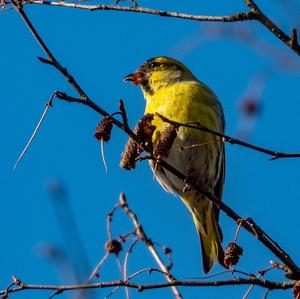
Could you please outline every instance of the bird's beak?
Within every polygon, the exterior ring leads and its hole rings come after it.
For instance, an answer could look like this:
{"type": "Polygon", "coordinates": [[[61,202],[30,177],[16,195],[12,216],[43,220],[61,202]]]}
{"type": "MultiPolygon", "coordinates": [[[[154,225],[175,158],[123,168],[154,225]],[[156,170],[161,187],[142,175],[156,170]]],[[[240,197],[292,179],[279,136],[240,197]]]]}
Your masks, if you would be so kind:
{"type": "Polygon", "coordinates": [[[144,82],[145,81],[144,74],[143,72],[139,71],[136,72],[128,75],[123,79],[126,82],[131,82],[136,86],[144,82]]]}

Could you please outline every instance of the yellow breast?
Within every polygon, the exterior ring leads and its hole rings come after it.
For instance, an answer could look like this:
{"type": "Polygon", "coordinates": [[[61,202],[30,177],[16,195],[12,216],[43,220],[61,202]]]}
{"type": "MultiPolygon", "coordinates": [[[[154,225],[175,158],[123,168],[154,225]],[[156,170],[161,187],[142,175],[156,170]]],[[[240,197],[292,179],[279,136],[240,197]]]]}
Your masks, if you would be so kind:
{"type": "MultiPolygon", "coordinates": [[[[196,121],[201,123],[202,125],[218,131],[223,131],[222,124],[222,120],[220,116],[220,105],[216,97],[210,89],[203,84],[197,81],[186,81],[182,82],[179,82],[163,87],[151,95],[145,93],[146,102],[147,100],[145,113],[153,113],[157,112],[172,120],[183,123],[186,123],[196,121]]],[[[157,128],[153,137],[153,143],[155,143],[159,135],[168,124],[167,124],[157,117],[155,117],[153,123],[157,128]]],[[[206,133],[198,131],[194,133],[203,141],[211,136],[206,133]]],[[[180,130],[181,135],[187,130],[180,130]]],[[[183,136],[179,136],[180,137],[185,138],[183,136]]]]}

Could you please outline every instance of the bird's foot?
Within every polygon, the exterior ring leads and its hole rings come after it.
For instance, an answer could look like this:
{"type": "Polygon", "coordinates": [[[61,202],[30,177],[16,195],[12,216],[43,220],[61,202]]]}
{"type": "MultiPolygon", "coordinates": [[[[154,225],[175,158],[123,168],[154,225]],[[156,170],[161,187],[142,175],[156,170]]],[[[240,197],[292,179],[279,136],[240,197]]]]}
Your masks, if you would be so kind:
{"type": "Polygon", "coordinates": [[[187,176],[185,180],[184,181],[185,185],[183,189],[183,193],[189,192],[190,191],[194,189],[194,187],[197,183],[196,179],[195,178],[191,176],[187,176]]]}

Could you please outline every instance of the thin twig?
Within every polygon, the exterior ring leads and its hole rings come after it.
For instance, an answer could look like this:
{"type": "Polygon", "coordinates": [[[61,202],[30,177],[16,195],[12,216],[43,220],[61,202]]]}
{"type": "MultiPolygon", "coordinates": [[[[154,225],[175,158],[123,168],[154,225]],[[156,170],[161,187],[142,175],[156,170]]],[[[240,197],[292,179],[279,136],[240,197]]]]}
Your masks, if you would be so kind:
{"type": "Polygon", "coordinates": [[[238,225],[235,235],[233,242],[236,243],[237,241],[241,226],[242,226],[242,221],[244,220],[240,220],[238,224],[238,225]]]}
{"type": "MultiPolygon", "coordinates": [[[[118,267],[119,270],[123,281],[126,281],[126,277],[125,279],[122,265],[119,255],[116,255],[116,259],[118,267]]],[[[127,287],[125,285],[125,291],[126,299],[129,299],[129,292],[127,287]]]]}
{"type": "Polygon", "coordinates": [[[14,282],[11,283],[11,284],[7,286],[8,287],[4,290],[4,294],[2,296],[3,299],[7,299],[8,297],[8,293],[11,288],[17,284],[14,282]]]}
{"type": "Polygon", "coordinates": [[[298,44],[298,38],[297,29],[295,28],[293,28],[291,32],[291,39],[290,41],[291,47],[296,47],[298,44]]]}
{"type": "MultiPolygon", "coordinates": [[[[128,281],[137,276],[145,272],[148,272],[150,274],[153,272],[157,272],[163,274],[161,275],[166,275],[168,274],[159,269],[155,268],[144,268],[146,269],[141,269],[132,274],[127,277],[126,281],[128,281]]],[[[107,299],[117,291],[121,286],[118,286],[114,288],[104,299],[107,299]]]]}
{"type": "MultiPolygon", "coordinates": [[[[200,277],[189,277],[188,279],[202,280],[207,279],[215,278],[216,277],[227,273],[231,273],[235,272],[239,273],[240,272],[233,269],[227,269],[229,270],[225,270],[214,274],[202,276],[200,277]]],[[[241,271],[240,273],[242,274],[246,273],[241,271]]],[[[248,274],[246,275],[249,277],[251,277],[248,274]]]]}
{"type": "Polygon", "coordinates": [[[56,291],[48,297],[48,299],[52,299],[56,296],[62,293],[64,291],[60,289],[59,289],[56,291]]]}
{"type": "Polygon", "coordinates": [[[241,140],[224,134],[208,128],[202,125],[201,124],[200,122],[182,123],[171,120],[168,118],[159,113],[155,113],[155,115],[162,119],[163,121],[171,124],[178,127],[182,127],[181,126],[203,131],[222,138],[225,142],[227,142],[231,144],[235,144],[266,154],[273,157],[269,160],[273,160],[281,158],[300,158],[300,153],[287,153],[270,150],[265,148],[248,143],[241,140]]]}
{"type": "Polygon", "coordinates": [[[42,123],[50,107],[52,107],[53,98],[55,97],[55,91],[51,96],[49,101],[46,104],[45,110],[44,111],[41,117],[30,138],[22,152],[18,158],[13,168],[14,171],[25,154],[33,141],[42,123]]]}
{"type": "Polygon", "coordinates": [[[139,237],[135,239],[130,246],[127,251],[124,259],[123,274],[123,276],[124,280],[128,280],[127,273],[127,267],[128,263],[129,255],[132,253],[133,249],[141,239],[140,237],[139,237]]]}
{"type": "Polygon", "coordinates": [[[118,208],[121,208],[121,205],[120,204],[116,204],[112,210],[107,214],[107,222],[106,220],[107,227],[108,239],[111,240],[112,240],[112,236],[111,227],[112,218],[115,212],[118,208]]]}
{"type": "Polygon", "coordinates": [[[173,260],[172,253],[172,249],[171,249],[163,244],[161,244],[157,242],[153,242],[154,244],[155,245],[160,247],[164,252],[164,254],[168,257],[169,261],[169,263],[167,265],[167,269],[170,270],[173,266],[173,260]]]}
{"type": "Polygon", "coordinates": [[[108,173],[108,169],[105,157],[104,146],[104,141],[102,140],[100,140],[100,145],[101,155],[104,167],[106,173],[108,173]]]}
{"type": "MultiPolygon", "coordinates": [[[[264,270],[259,271],[259,273],[256,278],[258,279],[263,276],[268,272],[271,270],[272,270],[276,267],[274,266],[272,266],[264,270]]],[[[242,299],[247,299],[254,286],[253,284],[251,285],[250,285],[243,297],[242,299]]]]}
{"type": "Polygon", "coordinates": [[[105,254],[96,266],[89,277],[86,283],[89,284],[92,280],[95,277],[99,275],[99,273],[98,275],[99,270],[104,263],[107,259],[109,256],[110,255],[108,251],[107,250],[105,254]]]}
{"type": "Polygon", "coordinates": [[[270,294],[270,289],[267,289],[265,294],[263,298],[261,299],[267,299],[269,292],[270,294]]]}
{"type": "Polygon", "coordinates": [[[119,121],[110,114],[103,109],[92,101],[92,100],[87,101],[83,99],[70,96],[63,92],[57,92],[56,97],[58,99],[71,103],[78,103],[87,106],[96,112],[103,116],[108,116],[109,114],[114,125],[115,125],[122,130],[134,140],[137,141],[136,135],[134,133],[129,127],[124,125],[123,123],[119,121]]]}
{"type": "MultiPolygon", "coordinates": [[[[125,257],[124,262],[123,268],[122,275],[124,281],[128,281],[130,278],[131,277],[127,277],[127,266],[129,255],[132,251],[135,245],[141,240],[140,238],[136,238],[130,246],[126,253],[125,257]]],[[[111,293],[104,298],[107,298],[111,296],[111,295],[117,291],[120,287],[116,287],[110,292],[111,293]]],[[[126,294],[126,298],[129,298],[129,291],[127,287],[125,287],[126,294]]],[[[139,273],[141,273],[140,271],[139,273]]]]}
{"type": "Polygon", "coordinates": [[[124,127],[125,127],[129,128],[127,115],[124,103],[122,99],[120,99],[119,104],[119,109],[122,116],[122,119],[124,127]]]}
{"type": "Polygon", "coordinates": [[[296,54],[300,55],[300,46],[297,41],[297,38],[295,38],[295,31],[293,32],[292,33],[291,37],[289,36],[281,29],[269,18],[267,17],[253,0],[244,0],[246,4],[250,9],[250,12],[252,12],[254,16],[254,18],[258,21],[265,27],[274,35],[284,43],[296,53],[296,54]]]}
{"type": "MultiPolygon", "coordinates": [[[[170,272],[167,267],[162,260],[153,244],[153,243],[148,237],[145,232],[136,215],[129,207],[127,203],[126,198],[124,193],[121,193],[119,199],[121,206],[124,211],[131,219],[136,229],[136,233],[141,239],[143,241],[154,258],[156,262],[160,268],[164,273],[168,273],[165,276],[168,282],[172,282],[175,279],[170,272]]],[[[172,288],[174,294],[177,299],[182,298],[183,298],[178,289],[175,285],[172,288]]]]}

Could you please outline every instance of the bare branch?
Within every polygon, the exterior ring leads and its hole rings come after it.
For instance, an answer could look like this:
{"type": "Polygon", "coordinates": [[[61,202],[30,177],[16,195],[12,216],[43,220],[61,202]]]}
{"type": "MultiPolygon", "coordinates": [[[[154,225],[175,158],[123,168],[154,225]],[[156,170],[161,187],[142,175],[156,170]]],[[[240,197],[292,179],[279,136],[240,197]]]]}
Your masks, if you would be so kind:
{"type": "Polygon", "coordinates": [[[121,207],[120,204],[116,204],[112,210],[107,214],[106,222],[108,237],[109,240],[112,240],[112,236],[111,227],[112,218],[116,210],[121,207]]]}
{"type": "MultiPolygon", "coordinates": [[[[139,270],[127,277],[126,281],[128,281],[141,274],[146,272],[150,274],[153,272],[157,272],[163,275],[164,275],[168,274],[164,272],[159,269],[155,268],[144,268],[146,269],[141,269],[139,270]]],[[[107,299],[117,291],[121,286],[118,286],[114,288],[104,299],[107,299]]]]}
{"type": "MultiPolygon", "coordinates": [[[[130,246],[127,251],[124,259],[124,263],[123,267],[122,276],[125,281],[128,281],[127,272],[127,268],[129,256],[132,252],[135,245],[141,240],[139,236],[138,238],[135,239],[130,246]]],[[[126,295],[127,299],[129,298],[129,291],[127,287],[125,288],[126,292],[126,295]]]]}
{"type": "MultiPolygon", "coordinates": [[[[277,266],[273,265],[272,266],[266,269],[259,271],[258,276],[257,274],[257,278],[259,278],[265,275],[265,274],[271,270],[272,270],[277,266]]],[[[252,285],[250,285],[243,297],[242,299],[247,299],[250,293],[254,287],[253,283],[252,285]]]]}
{"type": "Polygon", "coordinates": [[[45,110],[44,111],[39,121],[30,138],[22,152],[18,158],[13,168],[15,170],[22,158],[24,156],[35,137],[46,115],[50,107],[52,107],[53,99],[55,96],[55,91],[51,96],[49,101],[46,104],[45,110]]]}
{"type": "Polygon", "coordinates": [[[237,144],[244,147],[269,155],[273,157],[269,160],[273,160],[281,158],[298,158],[300,157],[300,153],[285,153],[271,150],[245,142],[239,139],[235,138],[229,136],[216,131],[210,129],[204,126],[202,126],[200,122],[196,122],[188,123],[187,124],[181,123],[171,120],[164,116],[159,113],[155,113],[155,115],[162,119],[164,121],[178,127],[182,126],[210,133],[213,135],[221,137],[224,141],[229,143],[232,144],[237,144]]]}
{"type": "Polygon", "coordinates": [[[70,8],[74,8],[92,11],[118,11],[138,13],[154,15],[165,17],[184,19],[196,21],[222,22],[233,22],[251,20],[255,19],[255,16],[251,13],[247,13],[241,12],[236,14],[223,16],[217,16],[195,15],[168,11],[148,8],[138,7],[130,7],[115,5],[106,4],[94,5],[86,5],[75,3],[37,0],[33,0],[28,2],[28,4],[36,4],[54,6],[61,6],[70,8]]]}
{"type": "Polygon", "coordinates": [[[293,32],[291,37],[290,37],[281,29],[269,18],[262,12],[256,3],[252,0],[245,0],[246,6],[247,4],[251,11],[254,15],[256,20],[257,20],[264,26],[274,35],[283,42],[297,54],[300,55],[300,46],[297,41],[297,38],[293,37],[295,36],[295,31],[294,34],[293,32]]]}
{"type": "Polygon", "coordinates": [[[5,289],[0,291],[0,295],[18,292],[26,290],[47,290],[59,292],[69,291],[74,290],[107,288],[111,287],[124,286],[136,289],[140,291],[162,288],[167,288],[176,286],[189,287],[227,286],[230,285],[256,285],[265,288],[273,290],[284,290],[293,288],[296,282],[277,282],[268,280],[264,280],[256,278],[233,278],[235,279],[221,280],[211,281],[207,281],[174,280],[170,282],[163,283],[141,284],[134,283],[134,282],[118,280],[116,281],[102,282],[91,284],[63,285],[38,285],[21,283],[15,288],[11,288],[5,289]]]}
{"type": "Polygon", "coordinates": [[[124,262],[123,270],[123,274],[124,280],[128,280],[127,273],[127,268],[129,256],[132,253],[134,246],[142,239],[139,237],[135,239],[130,246],[127,251],[125,255],[124,262]]]}
{"type": "MultiPolygon", "coordinates": [[[[127,203],[126,198],[124,193],[121,193],[120,196],[119,201],[121,205],[121,207],[124,211],[131,219],[136,229],[136,233],[145,244],[157,263],[161,270],[165,273],[168,273],[165,276],[168,282],[171,282],[175,280],[175,279],[172,275],[168,269],[168,268],[164,263],[158,253],[152,241],[148,237],[145,232],[135,213],[130,209],[127,203]]],[[[176,298],[183,298],[178,289],[176,286],[172,286],[172,289],[174,293],[176,298]]]]}
{"type": "MultiPolygon", "coordinates": [[[[236,144],[250,149],[256,151],[257,151],[273,157],[269,160],[274,160],[282,158],[300,158],[300,153],[287,153],[268,149],[248,143],[239,139],[226,135],[208,128],[204,126],[202,126],[200,122],[186,123],[182,123],[171,120],[164,116],[159,113],[154,114],[159,117],[164,121],[178,127],[182,126],[210,133],[213,135],[221,137],[226,142],[232,144],[236,144]]],[[[100,110],[94,107],[96,105],[91,105],[83,100],[78,98],[72,97],[62,92],[58,92],[57,98],[61,99],[68,102],[75,103],[80,103],[88,106],[97,112],[103,115],[100,111],[102,110],[99,106],[100,110]]],[[[126,133],[134,140],[137,141],[136,136],[133,131],[128,128],[125,132],[124,127],[119,121],[112,117],[113,123],[115,124],[126,133]]]]}
{"type": "Polygon", "coordinates": [[[89,284],[93,279],[95,277],[99,276],[99,270],[102,266],[109,256],[109,252],[106,252],[102,259],[101,259],[92,272],[89,277],[86,283],[89,284]]]}
{"type": "Polygon", "coordinates": [[[247,12],[241,12],[231,15],[220,16],[198,15],[187,14],[176,12],[139,7],[138,6],[130,7],[115,5],[104,4],[96,5],[88,5],[66,2],[35,0],[27,1],[28,4],[33,4],[53,6],[58,6],[93,11],[115,11],[130,12],[154,15],[164,17],[168,17],[203,22],[229,22],[252,21],[258,21],[280,40],[293,50],[296,54],[300,55],[300,46],[295,38],[293,37],[294,33],[290,37],[269,18],[264,14],[253,0],[244,0],[246,4],[251,10],[247,12]]]}

